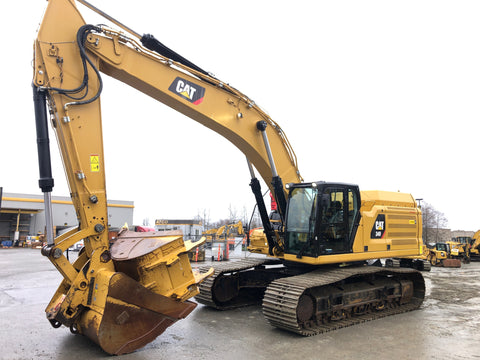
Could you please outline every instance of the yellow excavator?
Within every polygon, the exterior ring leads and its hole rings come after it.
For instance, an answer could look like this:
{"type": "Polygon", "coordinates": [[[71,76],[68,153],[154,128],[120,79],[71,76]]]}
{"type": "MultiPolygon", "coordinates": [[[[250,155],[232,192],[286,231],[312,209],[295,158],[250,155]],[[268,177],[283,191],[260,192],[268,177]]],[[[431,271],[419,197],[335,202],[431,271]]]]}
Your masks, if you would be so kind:
{"type": "Polygon", "coordinates": [[[218,309],[224,309],[262,302],[264,315],[272,325],[303,335],[311,335],[418,308],[424,299],[425,285],[421,273],[412,269],[388,269],[364,264],[379,258],[414,256],[422,253],[421,213],[413,197],[404,193],[377,191],[360,191],[358,185],[335,182],[316,181],[304,182],[299,172],[295,154],[280,126],[248,97],[173,51],[150,35],[140,35],[84,0],[50,0],[34,43],[33,82],[41,188],[44,194],[47,218],[47,245],[42,252],[63,275],[63,280],[46,310],[48,319],[55,328],[65,324],[72,332],[86,335],[110,354],[120,354],[133,351],[153,340],[175,321],[188,315],[195,305],[190,298],[218,309]],[[181,234],[139,233],[124,231],[113,245],[109,246],[100,99],[103,88],[101,73],[120,80],[209,128],[230,141],[245,154],[251,177],[251,186],[262,220],[265,240],[250,248],[257,256],[216,266],[214,276],[209,266],[193,273],[186,255],[192,244],[184,243],[181,234]],[[79,227],[55,239],[52,232],[50,195],[53,187],[49,150],[48,121],[56,134],[72,198],[79,220],[79,227]],[[278,206],[275,227],[267,211],[255,170],[260,174],[272,193],[278,206]],[[103,25],[87,25],[77,7],[78,2],[108,19],[119,31],[103,25]],[[72,265],[62,253],[82,238],[86,246],[72,265]]]}
{"type": "Polygon", "coordinates": [[[202,233],[203,236],[206,236],[207,241],[218,240],[224,239],[224,240],[228,239],[232,235],[236,235],[240,236],[244,235],[244,230],[241,220],[236,223],[226,224],[219,227],[220,228],[215,228],[207,230],[202,233]]]}
{"type": "Polygon", "coordinates": [[[470,249],[470,257],[474,259],[475,260],[479,260],[480,258],[480,230],[476,231],[471,240],[470,249]]]}

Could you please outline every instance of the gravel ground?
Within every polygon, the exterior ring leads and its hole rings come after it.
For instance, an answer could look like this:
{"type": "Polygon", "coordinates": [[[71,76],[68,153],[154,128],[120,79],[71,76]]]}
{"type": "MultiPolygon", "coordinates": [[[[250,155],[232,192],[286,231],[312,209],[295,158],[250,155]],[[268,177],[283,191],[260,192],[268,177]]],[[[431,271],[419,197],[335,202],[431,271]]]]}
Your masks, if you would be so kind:
{"type": "MultiPolygon", "coordinates": [[[[261,307],[255,306],[224,312],[216,311],[200,305],[185,319],[177,322],[153,342],[131,354],[123,355],[120,359],[276,359],[389,359],[480,359],[480,262],[472,262],[457,269],[433,268],[431,272],[424,273],[427,289],[426,299],[419,310],[374,321],[316,336],[305,338],[271,327],[263,317],[261,307]]],[[[60,275],[49,261],[40,255],[40,251],[31,249],[0,249],[0,347],[0,359],[105,359],[110,357],[84,336],[73,335],[65,328],[53,329],[45,318],[44,309],[61,280],[60,275]]]]}

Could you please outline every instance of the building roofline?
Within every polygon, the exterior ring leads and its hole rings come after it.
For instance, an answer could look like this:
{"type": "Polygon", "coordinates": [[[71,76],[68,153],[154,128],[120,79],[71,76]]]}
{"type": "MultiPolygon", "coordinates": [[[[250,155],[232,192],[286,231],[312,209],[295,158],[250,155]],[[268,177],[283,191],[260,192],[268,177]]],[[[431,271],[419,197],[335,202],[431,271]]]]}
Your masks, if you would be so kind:
{"type": "MultiPolygon", "coordinates": [[[[2,208],[12,208],[12,204],[6,204],[6,202],[15,202],[34,203],[43,204],[44,200],[42,195],[29,194],[13,193],[5,193],[4,191],[2,199],[2,208]]],[[[107,206],[111,207],[134,208],[134,201],[118,200],[107,200],[107,206]]],[[[60,196],[52,196],[52,203],[55,204],[74,205],[70,197],[60,196]]],[[[44,206],[31,206],[35,209],[39,210],[43,210],[44,206]]],[[[15,208],[19,208],[16,205],[15,208]]]]}

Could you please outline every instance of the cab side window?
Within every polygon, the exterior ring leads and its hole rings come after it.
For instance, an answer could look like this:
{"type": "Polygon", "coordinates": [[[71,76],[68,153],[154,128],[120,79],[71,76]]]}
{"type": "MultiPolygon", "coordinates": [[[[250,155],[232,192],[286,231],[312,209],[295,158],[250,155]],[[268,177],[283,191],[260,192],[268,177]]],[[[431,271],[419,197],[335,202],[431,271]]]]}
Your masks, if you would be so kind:
{"type": "Polygon", "coordinates": [[[354,233],[356,229],[356,223],[358,223],[359,205],[360,200],[358,195],[358,191],[346,186],[336,185],[338,186],[325,188],[321,200],[320,206],[321,222],[319,232],[321,253],[342,253],[350,250],[353,242],[354,233]]]}

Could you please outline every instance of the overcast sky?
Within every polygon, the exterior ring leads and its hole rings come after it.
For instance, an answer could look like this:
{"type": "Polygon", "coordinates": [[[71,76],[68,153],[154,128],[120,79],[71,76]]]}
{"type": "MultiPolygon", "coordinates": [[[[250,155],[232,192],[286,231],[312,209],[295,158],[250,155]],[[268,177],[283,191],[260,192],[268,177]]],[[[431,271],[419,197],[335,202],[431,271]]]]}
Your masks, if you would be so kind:
{"type": "MultiPolygon", "coordinates": [[[[372,189],[407,192],[431,204],[448,218],[450,228],[475,231],[480,228],[477,168],[480,83],[480,2],[476,1],[249,1],[137,1],[91,0],[93,4],[139,33],[150,33],[183,56],[245,93],[264,109],[285,131],[298,157],[300,171],[306,181],[322,180],[356,183],[364,190],[372,189]]],[[[228,217],[229,207],[250,213],[254,204],[244,155],[222,137],[127,86],[104,76],[105,85],[102,99],[108,198],[135,201],[134,222],[140,224],[143,218],[192,218],[205,209],[213,220],[228,217]]],[[[9,2],[9,11],[2,11],[0,25],[4,39],[0,62],[3,72],[0,186],[7,192],[39,194],[35,128],[31,89],[32,70],[31,65],[33,40],[47,2],[39,0],[9,2]]],[[[53,195],[68,196],[68,189],[52,130],[51,132],[55,185],[53,195]]],[[[79,3],[79,8],[87,22],[98,23],[98,17],[79,3]]]]}

